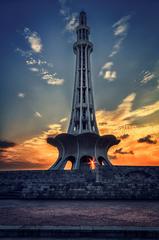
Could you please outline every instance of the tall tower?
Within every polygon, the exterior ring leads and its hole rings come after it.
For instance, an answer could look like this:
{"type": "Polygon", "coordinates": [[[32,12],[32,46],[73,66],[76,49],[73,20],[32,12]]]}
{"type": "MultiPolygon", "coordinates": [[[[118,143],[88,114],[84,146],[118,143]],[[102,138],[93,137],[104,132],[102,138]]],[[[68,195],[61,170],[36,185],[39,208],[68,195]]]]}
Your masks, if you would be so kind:
{"type": "Polygon", "coordinates": [[[77,37],[77,41],[74,43],[73,48],[76,58],[75,78],[73,98],[71,118],[68,130],[68,133],[76,135],[87,132],[92,132],[98,134],[98,130],[95,116],[94,105],[92,85],[91,77],[91,73],[90,56],[93,50],[93,44],[89,40],[90,29],[87,25],[87,19],[86,14],[83,10],[79,16],[79,24],[76,30],[77,37]]]}
{"type": "Polygon", "coordinates": [[[93,94],[91,77],[90,56],[93,50],[93,44],[89,40],[90,29],[87,25],[87,20],[86,13],[82,11],[79,16],[79,24],[76,30],[77,37],[77,41],[74,43],[73,48],[76,58],[75,79],[73,97],[72,109],[69,127],[67,133],[63,133],[56,136],[57,137],[51,136],[47,137],[47,142],[52,145],[58,148],[59,154],[58,158],[55,163],[51,166],[50,170],[64,170],[68,161],[71,162],[71,170],[77,170],[81,169],[84,170],[90,168],[90,162],[94,161],[97,167],[100,165],[106,167],[111,167],[111,164],[107,156],[107,152],[110,147],[114,145],[119,143],[119,141],[116,137],[112,135],[108,135],[100,136],[98,130],[95,116],[93,94]]]}

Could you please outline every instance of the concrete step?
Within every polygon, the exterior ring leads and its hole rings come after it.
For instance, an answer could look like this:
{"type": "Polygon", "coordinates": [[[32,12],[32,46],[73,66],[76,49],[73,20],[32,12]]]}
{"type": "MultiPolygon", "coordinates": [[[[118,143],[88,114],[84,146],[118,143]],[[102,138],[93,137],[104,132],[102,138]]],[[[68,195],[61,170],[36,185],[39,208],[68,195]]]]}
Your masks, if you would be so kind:
{"type": "Polygon", "coordinates": [[[38,238],[67,239],[73,238],[74,239],[81,239],[79,238],[86,239],[98,239],[102,238],[113,239],[131,239],[135,240],[144,239],[155,239],[155,240],[159,239],[159,228],[157,227],[128,227],[124,226],[124,227],[111,226],[107,227],[103,226],[98,227],[94,226],[2,226],[1,224],[0,229],[0,238],[8,238],[12,239],[19,238],[32,238],[30,239],[38,238]]]}

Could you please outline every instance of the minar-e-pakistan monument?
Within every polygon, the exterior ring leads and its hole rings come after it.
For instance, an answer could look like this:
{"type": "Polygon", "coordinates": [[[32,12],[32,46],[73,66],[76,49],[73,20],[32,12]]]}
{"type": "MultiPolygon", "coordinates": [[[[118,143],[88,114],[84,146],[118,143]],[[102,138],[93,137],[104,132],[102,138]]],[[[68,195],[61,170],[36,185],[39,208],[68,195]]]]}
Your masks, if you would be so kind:
{"type": "Polygon", "coordinates": [[[93,44],[89,40],[90,29],[87,25],[87,18],[86,13],[82,11],[79,17],[79,24],[76,29],[77,39],[73,46],[73,50],[76,56],[76,60],[75,77],[73,97],[71,117],[67,133],[63,133],[56,136],[55,138],[50,136],[48,137],[47,142],[52,145],[58,148],[59,154],[57,161],[53,164],[50,170],[63,170],[65,167],[68,161],[71,161],[72,165],[71,169],[73,170],[90,168],[90,161],[94,161],[97,168],[100,164],[104,167],[111,166],[111,164],[107,156],[107,152],[110,147],[119,143],[119,141],[116,137],[112,135],[108,135],[100,136],[99,133],[96,121],[94,106],[93,92],[91,76],[90,54],[92,53],[93,49],[93,44]]]}
{"type": "Polygon", "coordinates": [[[93,45],[89,40],[90,29],[87,25],[86,13],[82,11],[79,17],[79,24],[76,29],[77,39],[73,46],[76,59],[75,77],[71,115],[67,133],[58,134],[56,137],[50,136],[46,139],[48,143],[58,148],[59,154],[57,161],[50,167],[49,171],[42,170],[14,171],[0,171],[0,198],[1,202],[0,211],[1,216],[0,221],[0,239],[52,239],[93,239],[154,239],[159,240],[159,215],[157,212],[159,208],[158,204],[159,198],[159,167],[141,166],[112,166],[107,156],[107,153],[110,147],[121,142],[115,136],[111,135],[100,136],[97,125],[95,114],[92,82],[91,75],[90,56],[93,50],[93,45]],[[59,171],[65,169],[70,162],[72,163],[71,167],[71,171],[59,171]]]}
{"type": "MultiPolygon", "coordinates": [[[[112,166],[107,156],[107,153],[110,147],[119,143],[119,141],[114,135],[108,135],[100,136],[96,122],[93,97],[93,91],[91,78],[90,55],[93,49],[93,45],[89,40],[90,29],[87,25],[86,13],[82,11],[79,17],[79,24],[76,30],[77,36],[77,40],[74,44],[73,49],[76,56],[76,62],[73,98],[71,115],[67,133],[60,134],[55,137],[49,135],[46,142],[58,148],[59,154],[57,161],[48,169],[51,171],[12,171],[0,172],[0,199],[69,199],[76,200],[74,199],[115,200],[127,199],[144,200],[159,200],[159,167],[141,166],[120,166],[118,165],[112,166]],[[69,167],[70,171],[63,171],[69,167]]],[[[136,232],[129,237],[141,236],[141,229],[138,236],[136,232]]],[[[112,235],[113,230],[108,231],[108,236],[112,235]]],[[[50,228],[54,235],[56,231],[50,228]]],[[[91,233],[97,233],[91,228],[91,233]]],[[[157,232],[154,232],[152,236],[155,237],[157,232]]],[[[126,228],[126,235],[121,235],[128,237],[126,228]]],[[[19,228],[20,234],[23,229],[19,228]]],[[[59,235],[62,230],[58,229],[59,235]]],[[[79,238],[86,235],[79,235],[79,238]]],[[[41,234],[41,230],[36,230],[41,234]]],[[[73,232],[75,237],[77,232],[73,232]]],[[[101,233],[98,228],[97,232],[101,233]]],[[[4,232],[8,232],[7,228],[4,232]]],[[[117,239],[117,235],[113,236],[117,239]]],[[[149,237],[152,235],[144,235],[149,237]]],[[[46,234],[45,228],[44,236],[46,234]]],[[[148,229],[148,234],[150,230],[148,229]]]]}

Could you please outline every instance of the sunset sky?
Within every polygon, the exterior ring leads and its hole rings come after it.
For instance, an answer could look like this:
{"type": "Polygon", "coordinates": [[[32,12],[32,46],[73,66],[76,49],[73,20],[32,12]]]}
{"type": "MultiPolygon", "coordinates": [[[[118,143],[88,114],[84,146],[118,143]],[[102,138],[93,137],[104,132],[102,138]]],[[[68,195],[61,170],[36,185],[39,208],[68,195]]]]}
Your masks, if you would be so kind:
{"type": "Polygon", "coordinates": [[[1,31],[0,44],[0,65],[1,69],[0,86],[0,170],[27,169],[47,169],[54,163],[58,155],[57,150],[45,142],[48,135],[55,135],[67,131],[70,115],[74,81],[75,59],[72,48],[76,36],[74,31],[77,25],[77,16],[81,10],[86,11],[91,32],[90,38],[94,45],[94,49],[91,60],[92,68],[92,77],[97,121],[100,134],[113,134],[121,140],[120,144],[111,148],[109,152],[109,158],[113,164],[122,165],[159,165],[159,43],[159,32],[158,28],[159,18],[159,0],[135,0],[129,1],[123,0],[17,0],[0,1],[0,27],[1,31]]]}

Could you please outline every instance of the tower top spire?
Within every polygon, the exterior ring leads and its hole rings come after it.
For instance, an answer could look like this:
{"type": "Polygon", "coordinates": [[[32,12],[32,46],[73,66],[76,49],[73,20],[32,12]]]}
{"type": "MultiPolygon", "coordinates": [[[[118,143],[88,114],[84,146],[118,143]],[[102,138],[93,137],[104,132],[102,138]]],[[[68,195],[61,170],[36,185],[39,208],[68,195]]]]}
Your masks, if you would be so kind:
{"type": "Polygon", "coordinates": [[[79,18],[79,24],[82,25],[87,25],[87,17],[86,12],[82,10],[80,13],[79,18]]]}

